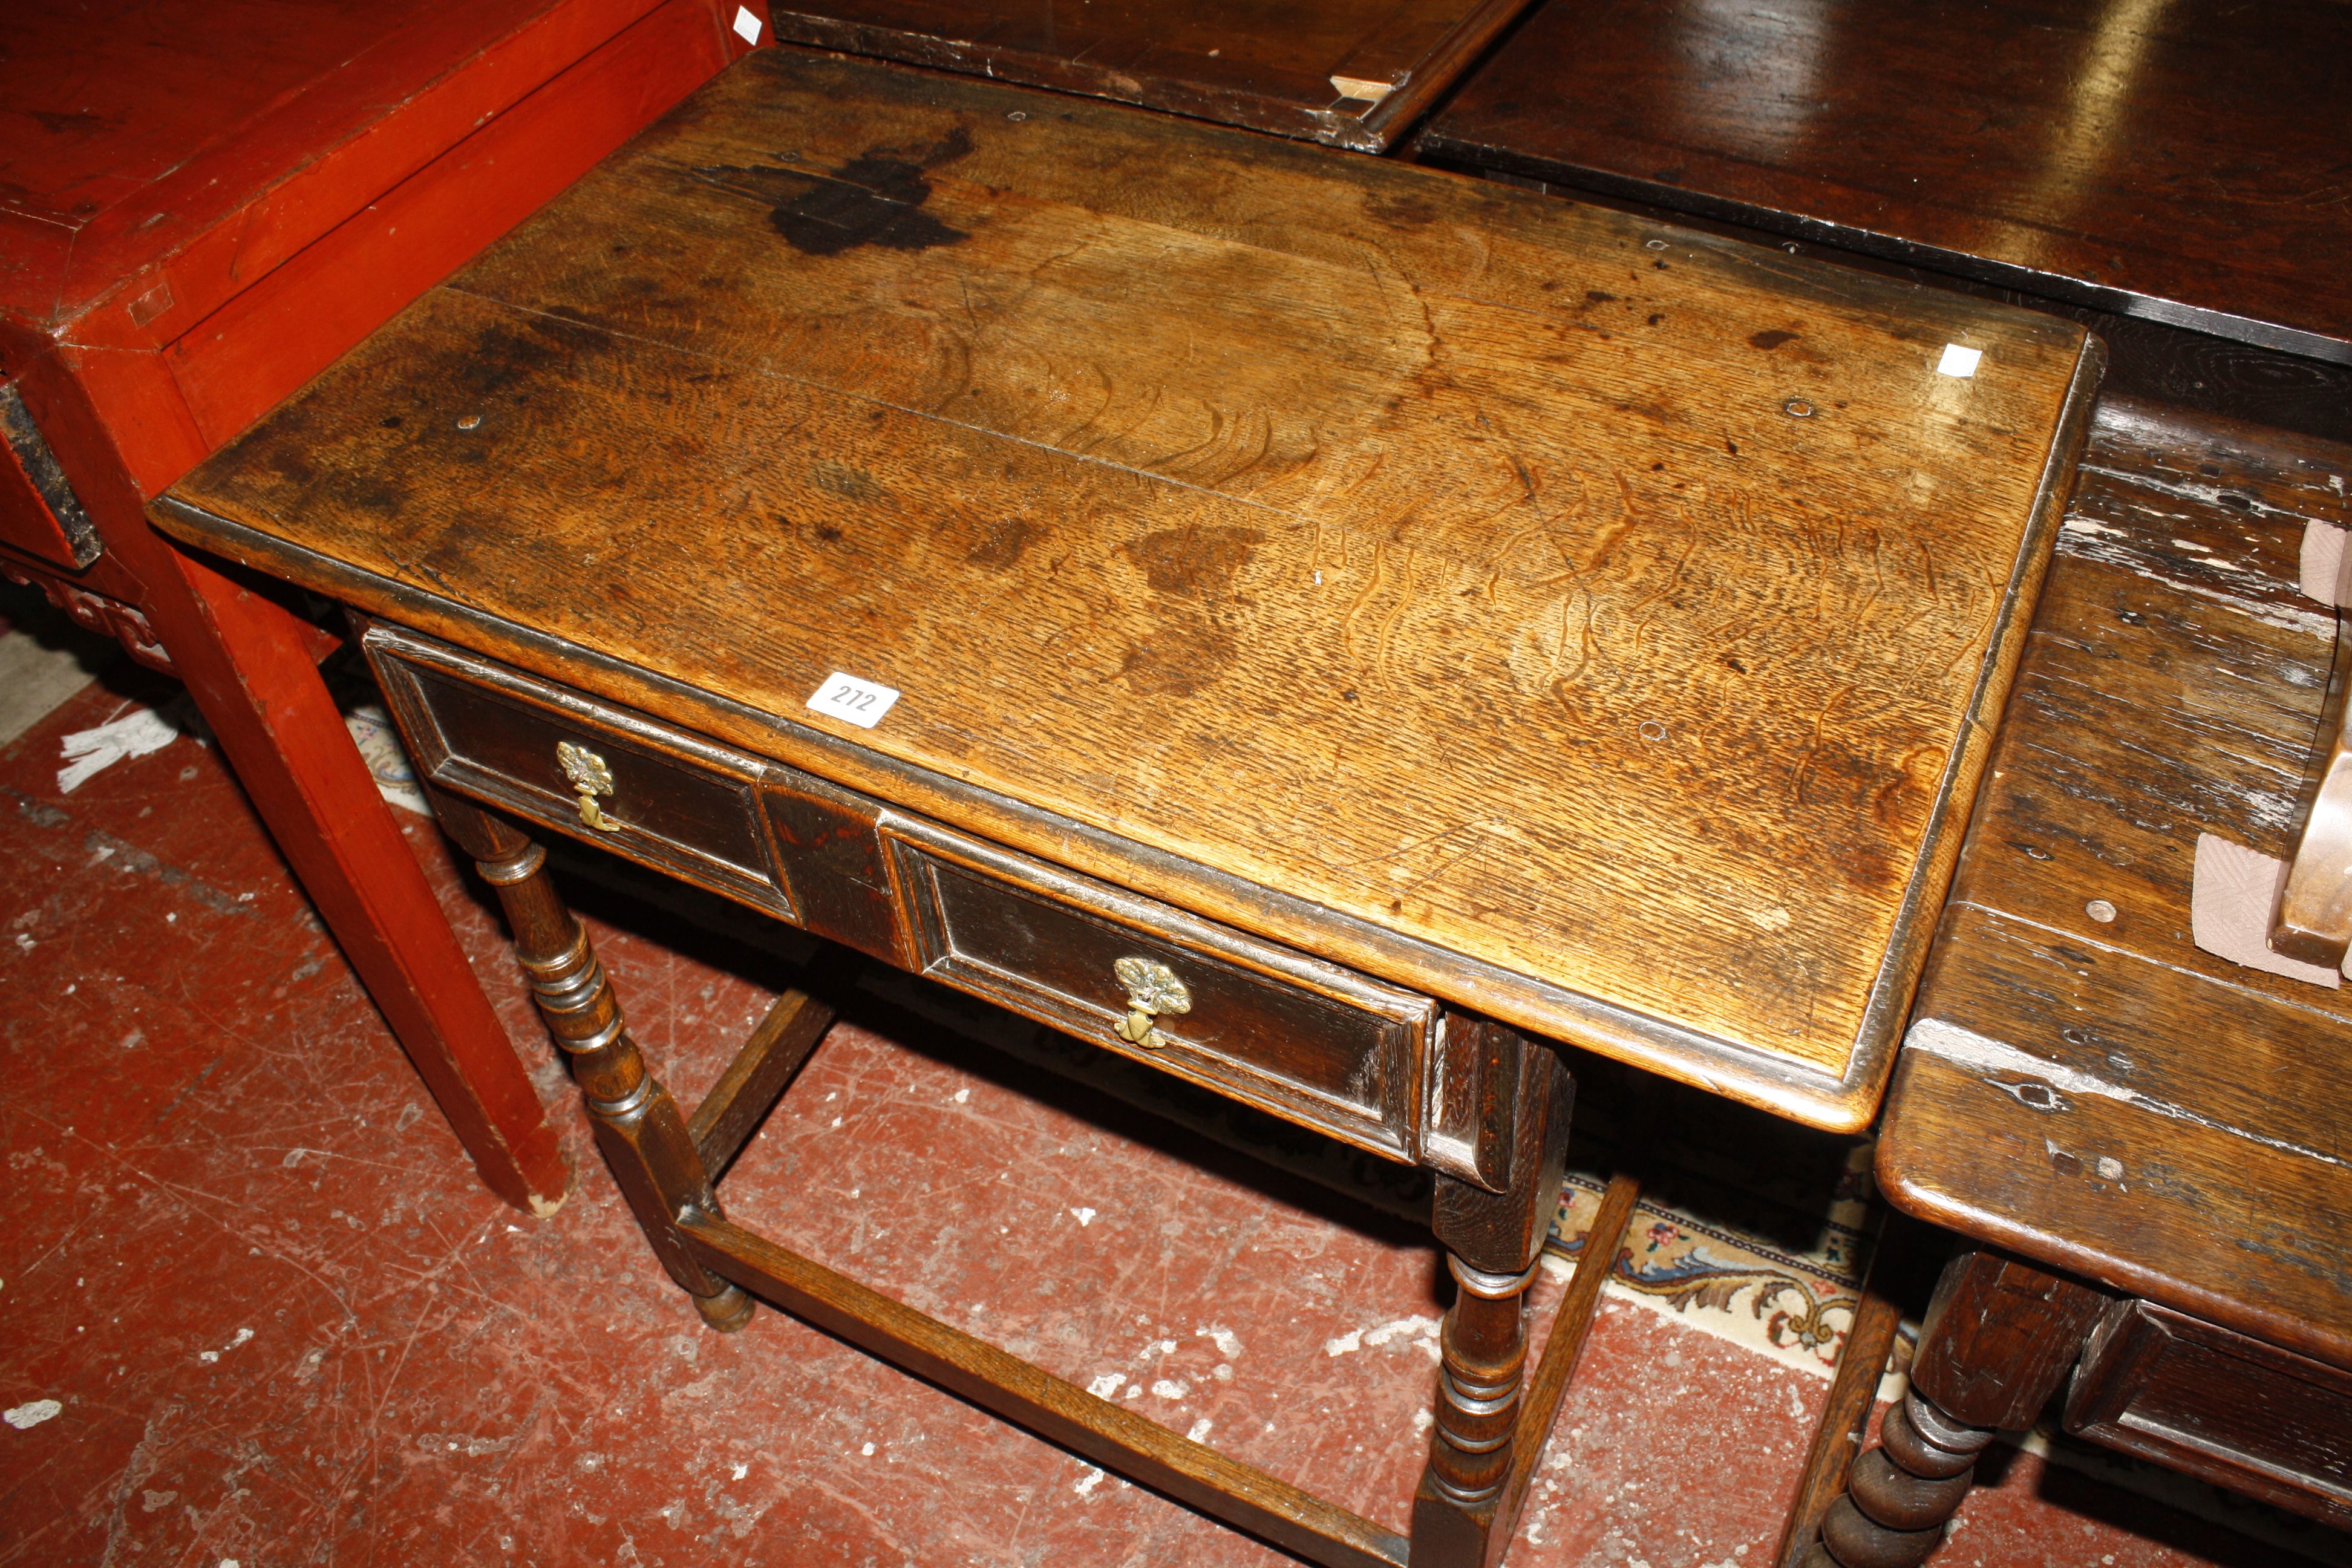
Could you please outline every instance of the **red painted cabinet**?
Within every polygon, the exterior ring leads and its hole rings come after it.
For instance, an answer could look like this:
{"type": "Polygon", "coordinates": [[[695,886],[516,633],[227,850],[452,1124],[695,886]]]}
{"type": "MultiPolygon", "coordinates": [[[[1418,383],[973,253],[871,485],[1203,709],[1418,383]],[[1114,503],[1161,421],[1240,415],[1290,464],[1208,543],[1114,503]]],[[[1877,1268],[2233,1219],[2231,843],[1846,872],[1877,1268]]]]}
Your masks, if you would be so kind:
{"type": "Polygon", "coordinates": [[[493,1189],[515,1205],[545,1211],[562,1198],[568,1176],[536,1097],[316,672],[320,636],[275,602],[166,543],[142,519],[146,500],[749,47],[737,14],[748,8],[764,42],[766,6],[710,0],[19,0],[0,39],[0,565],[185,680],[286,856],[493,1189]]]}

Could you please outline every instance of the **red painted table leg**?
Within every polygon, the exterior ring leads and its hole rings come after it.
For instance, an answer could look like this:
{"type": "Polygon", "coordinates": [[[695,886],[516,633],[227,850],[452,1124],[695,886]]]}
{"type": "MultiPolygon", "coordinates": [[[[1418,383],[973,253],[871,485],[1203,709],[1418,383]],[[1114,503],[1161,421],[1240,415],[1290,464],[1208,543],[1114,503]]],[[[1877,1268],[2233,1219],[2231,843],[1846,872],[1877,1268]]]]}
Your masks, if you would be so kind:
{"type": "Polygon", "coordinates": [[[492,1190],[506,1202],[541,1215],[553,1213],[568,1193],[569,1173],[538,1097],[504,1028],[492,1010],[421,869],[359,754],[289,612],[192,558],[176,557],[176,584],[156,584],[147,608],[225,752],[301,883],[492,1190]],[[160,601],[177,598],[181,613],[166,618],[160,601]]]}
{"type": "Polygon", "coordinates": [[[71,349],[27,366],[21,385],[53,447],[72,470],[79,498],[106,541],[106,587],[142,608],[292,869],[492,1190],[505,1202],[532,1214],[551,1214],[569,1192],[569,1170],[521,1060],[488,1003],[417,861],[353,744],[312,658],[316,632],[290,612],[178,551],[145,523],[142,479],[112,432],[137,435],[152,487],[204,456],[204,444],[155,355],[71,349]]]}

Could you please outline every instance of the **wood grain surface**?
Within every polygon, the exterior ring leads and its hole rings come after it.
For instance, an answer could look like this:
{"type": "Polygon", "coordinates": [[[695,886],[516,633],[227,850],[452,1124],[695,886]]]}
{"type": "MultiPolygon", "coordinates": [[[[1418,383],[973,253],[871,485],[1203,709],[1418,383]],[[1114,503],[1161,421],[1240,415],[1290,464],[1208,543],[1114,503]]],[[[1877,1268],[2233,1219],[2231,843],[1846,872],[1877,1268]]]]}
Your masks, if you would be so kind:
{"type": "Polygon", "coordinates": [[[2352,52],[2352,10],[2335,0],[2283,0],[2252,10],[2226,0],[1763,1],[1727,7],[1694,0],[1549,0],[1459,92],[1421,142],[1430,153],[1729,219],[2342,363],[2352,363],[2352,279],[2336,261],[2352,232],[2345,131],[2344,61],[2352,52]]]}
{"type": "Polygon", "coordinates": [[[2297,550],[2306,519],[2352,524],[2352,453],[2145,405],[2103,407],[1954,890],[1890,1100],[1878,1157],[1881,1180],[1897,1204],[1935,1222],[2341,1366],[2352,1366],[2352,1159],[2342,1063],[2352,1044],[2352,994],[2238,967],[2193,946],[2188,922],[2195,839],[2208,831],[2277,858],[2291,850],[2304,770],[2315,742],[2335,636],[2334,614],[2295,593],[2297,550]]]}
{"type": "Polygon", "coordinates": [[[1462,179],[1095,105],[776,50],[756,53],[266,419],[157,511],[172,531],[484,651],[1275,939],[1301,942],[1246,890],[1267,889],[1325,911],[1324,955],[1825,1125],[1868,1120],[2043,564],[2096,356],[2074,325],[1462,179]],[[870,732],[803,710],[833,669],[906,694],[870,732]],[[1146,850],[1233,879],[1231,896],[1153,872],[1146,850]],[[1013,802],[1109,838],[1015,824],[974,798],[1013,802]],[[1937,374],[1948,343],[1983,351],[1973,378],[1937,374]],[[907,800],[907,769],[962,788],[907,800]],[[1447,958],[1406,963],[1387,935],[1447,958]]]}
{"type": "Polygon", "coordinates": [[[1525,7],[1528,0],[1205,0],[1177,7],[1144,0],[1094,0],[1075,8],[1048,0],[832,0],[819,8],[778,8],[772,16],[779,39],[1102,97],[1363,151],[1384,151],[1525,7]]]}

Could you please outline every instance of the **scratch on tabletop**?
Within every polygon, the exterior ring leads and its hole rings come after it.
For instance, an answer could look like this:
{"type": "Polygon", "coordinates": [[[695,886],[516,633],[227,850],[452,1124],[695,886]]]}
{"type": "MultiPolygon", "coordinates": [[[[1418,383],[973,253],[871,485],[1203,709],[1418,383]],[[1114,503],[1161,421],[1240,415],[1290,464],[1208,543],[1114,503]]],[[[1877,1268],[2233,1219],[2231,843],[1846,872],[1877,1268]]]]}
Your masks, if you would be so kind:
{"type": "Polygon", "coordinates": [[[1839,688],[1820,710],[1815,719],[1811,740],[1792,775],[1792,805],[1801,809],[1807,805],[1804,793],[1806,782],[1812,762],[1822,743],[1824,731],[1830,714],[1854,689],[1851,684],[1839,688]]]}

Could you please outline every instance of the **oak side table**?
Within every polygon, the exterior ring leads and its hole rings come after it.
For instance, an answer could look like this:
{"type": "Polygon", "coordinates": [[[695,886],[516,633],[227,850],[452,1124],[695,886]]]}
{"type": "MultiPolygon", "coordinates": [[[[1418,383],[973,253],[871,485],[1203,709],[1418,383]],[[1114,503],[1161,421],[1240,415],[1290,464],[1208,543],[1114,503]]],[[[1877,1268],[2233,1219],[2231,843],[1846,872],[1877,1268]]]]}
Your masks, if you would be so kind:
{"type": "Polygon", "coordinates": [[[2074,325],[1447,175],[1099,104],[780,49],[756,51],[173,489],[152,514],[179,538],[349,604],[444,819],[500,891],[547,1019],[572,1058],[609,1162],[661,1261],[716,1327],[740,1324],[759,1295],[1124,1473],[1323,1563],[1476,1563],[1498,1557],[1580,1338],[1570,1322],[1530,1379],[1522,1300],[1557,1191],[1572,1085],[1556,1042],[1603,1053],[1824,1128],[1872,1120],[2049,554],[2098,372],[2097,344],[2074,325]],[[598,845],[1377,1154],[1435,1172],[1433,1226],[1454,1277],[1430,1458],[1407,1534],[1371,1522],[1162,1429],[736,1226],[714,1185],[823,1029],[823,1009],[788,994],[690,1118],[649,1075],[525,825],[598,845]]]}

